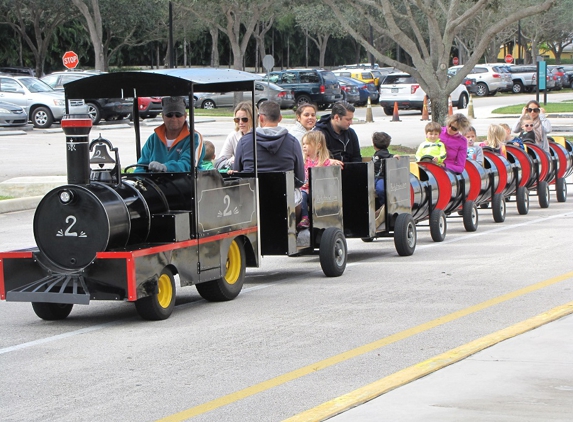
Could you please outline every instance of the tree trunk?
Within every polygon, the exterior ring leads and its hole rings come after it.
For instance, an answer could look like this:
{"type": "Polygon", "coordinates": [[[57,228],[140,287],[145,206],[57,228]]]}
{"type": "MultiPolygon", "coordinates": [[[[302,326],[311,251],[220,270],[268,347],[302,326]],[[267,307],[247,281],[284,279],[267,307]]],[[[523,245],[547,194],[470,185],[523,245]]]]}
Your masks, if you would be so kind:
{"type": "Polygon", "coordinates": [[[210,27],[209,31],[211,36],[212,42],[211,59],[210,61],[211,67],[219,68],[219,55],[218,44],[219,30],[215,27],[210,27]]]}

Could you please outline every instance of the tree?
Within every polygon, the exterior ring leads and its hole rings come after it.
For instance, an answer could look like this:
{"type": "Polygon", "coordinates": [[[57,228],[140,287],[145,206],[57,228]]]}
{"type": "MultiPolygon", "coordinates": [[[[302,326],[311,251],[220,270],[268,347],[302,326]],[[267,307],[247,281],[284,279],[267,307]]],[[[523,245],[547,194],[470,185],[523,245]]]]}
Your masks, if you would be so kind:
{"type": "Polygon", "coordinates": [[[522,0],[516,1],[462,0],[322,0],[329,5],[340,21],[345,30],[350,34],[370,53],[379,61],[409,73],[416,78],[431,100],[432,120],[443,123],[447,115],[449,94],[461,83],[463,79],[480,60],[494,36],[505,28],[521,19],[546,11],[552,7],[557,0],[522,0]],[[453,77],[449,78],[447,72],[455,37],[471,23],[476,21],[481,23],[481,38],[469,55],[464,67],[453,77]],[[354,13],[358,14],[363,25],[370,24],[376,33],[394,40],[409,57],[411,65],[405,64],[377,50],[364,35],[358,32],[348,17],[354,18],[354,13]],[[491,10],[495,10],[497,19],[484,20],[481,16],[491,10]]]}
{"type": "Polygon", "coordinates": [[[154,40],[165,39],[166,27],[167,4],[166,0],[150,0],[139,2],[136,8],[131,0],[71,0],[76,7],[84,17],[94,50],[96,70],[109,70],[110,58],[126,45],[132,47],[146,44],[154,40]]]}
{"type": "Polygon", "coordinates": [[[36,75],[40,76],[44,74],[44,65],[49,47],[53,40],[54,33],[59,26],[70,20],[74,19],[74,14],[70,12],[70,3],[65,0],[30,0],[10,1],[5,0],[0,3],[0,11],[4,20],[0,22],[8,25],[16,31],[25,42],[30,49],[35,59],[35,67],[36,75]]]}
{"type": "Polygon", "coordinates": [[[275,5],[275,0],[217,0],[203,1],[193,0],[189,6],[187,6],[190,11],[195,14],[201,19],[216,27],[219,31],[227,35],[233,56],[233,68],[239,70],[244,69],[243,62],[244,56],[248,45],[256,26],[267,11],[275,5]]]}

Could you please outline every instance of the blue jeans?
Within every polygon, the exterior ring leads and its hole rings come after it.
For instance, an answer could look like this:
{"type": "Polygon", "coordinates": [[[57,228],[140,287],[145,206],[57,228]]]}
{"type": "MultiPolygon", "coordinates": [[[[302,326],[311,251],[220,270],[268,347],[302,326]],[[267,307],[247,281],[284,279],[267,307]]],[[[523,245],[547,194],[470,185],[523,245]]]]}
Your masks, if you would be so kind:
{"type": "Polygon", "coordinates": [[[381,206],[385,204],[385,192],[384,179],[382,178],[376,178],[375,183],[375,191],[381,206]]]}

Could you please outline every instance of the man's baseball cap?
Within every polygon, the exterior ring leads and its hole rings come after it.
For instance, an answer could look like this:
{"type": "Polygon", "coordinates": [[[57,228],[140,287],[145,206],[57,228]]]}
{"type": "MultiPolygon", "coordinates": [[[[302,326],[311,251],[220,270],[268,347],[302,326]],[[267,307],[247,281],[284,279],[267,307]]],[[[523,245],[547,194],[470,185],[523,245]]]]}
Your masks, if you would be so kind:
{"type": "Polygon", "coordinates": [[[166,114],[175,112],[185,114],[186,111],[184,99],[181,97],[162,97],[162,110],[163,114],[166,114]]]}

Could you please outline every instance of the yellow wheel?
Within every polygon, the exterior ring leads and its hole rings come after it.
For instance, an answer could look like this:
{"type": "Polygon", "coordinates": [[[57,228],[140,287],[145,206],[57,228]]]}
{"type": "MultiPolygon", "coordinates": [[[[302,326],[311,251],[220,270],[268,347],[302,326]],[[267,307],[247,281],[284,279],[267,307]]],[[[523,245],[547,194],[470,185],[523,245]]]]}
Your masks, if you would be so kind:
{"type": "Polygon", "coordinates": [[[245,252],[243,242],[238,238],[232,241],[226,254],[226,260],[222,263],[221,268],[223,276],[219,279],[209,281],[197,284],[196,286],[199,293],[204,299],[211,301],[226,301],[231,300],[238,296],[242,288],[244,281],[246,266],[245,252]]]}
{"type": "Polygon", "coordinates": [[[176,299],[174,277],[170,269],[164,268],[157,281],[157,292],[149,296],[140,299],[135,302],[136,310],[143,319],[152,320],[163,320],[168,318],[171,314],[175,305],[175,297],[176,299]]]}

